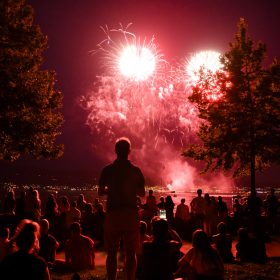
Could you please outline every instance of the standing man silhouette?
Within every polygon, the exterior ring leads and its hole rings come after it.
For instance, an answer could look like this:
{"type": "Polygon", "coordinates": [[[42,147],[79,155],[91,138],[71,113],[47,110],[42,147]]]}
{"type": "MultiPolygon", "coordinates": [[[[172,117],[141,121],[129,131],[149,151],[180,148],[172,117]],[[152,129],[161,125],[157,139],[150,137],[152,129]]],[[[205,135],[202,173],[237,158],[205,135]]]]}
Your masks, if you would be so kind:
{"type": "Polygon", "coordinates": [[[104,228],[105,236],[105,243],[107,251],[106,267],[108,280],[115,280],[117,269],[117,253],[119,248],[120,240],[124,243],[126,280],[134,280],[137,266],[136,254],[139,244],[139,219],[137,205],[137,196],[145,196],[144,178],[140,169],[132,164],[128,159],[131,146],[129,139],[125,138],[121,138],[116,141],[115,150],[117,158],[114,162],[103,169],[100,177],[98,193],[100,196],[107,195],[107,203],[106,216],[104,228]]]}

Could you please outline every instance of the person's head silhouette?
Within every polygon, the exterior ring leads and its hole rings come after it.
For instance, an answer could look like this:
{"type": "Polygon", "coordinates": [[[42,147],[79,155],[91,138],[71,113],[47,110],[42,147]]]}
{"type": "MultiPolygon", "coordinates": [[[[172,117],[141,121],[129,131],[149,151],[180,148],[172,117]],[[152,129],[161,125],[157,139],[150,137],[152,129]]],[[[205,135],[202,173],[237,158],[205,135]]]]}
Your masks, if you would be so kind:
{"type": "Polygon", "coordinates": [[[130,152],[130,150],[131,144],[129,139],[125,137],[123,137],[118,139],[117,140],[115,146],[115,151],[117,155],[117,158],[122,159],[127,159],[130,152]]]}

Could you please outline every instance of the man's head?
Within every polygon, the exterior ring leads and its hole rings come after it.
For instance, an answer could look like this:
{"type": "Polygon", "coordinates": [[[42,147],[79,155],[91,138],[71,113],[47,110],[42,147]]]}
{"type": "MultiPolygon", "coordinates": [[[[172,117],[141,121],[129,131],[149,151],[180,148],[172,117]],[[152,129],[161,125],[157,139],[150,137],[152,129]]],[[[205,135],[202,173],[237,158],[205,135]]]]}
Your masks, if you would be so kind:
{"type": "Polygon", "coordinates": [[[70,232],[71,236],[76,237],[80,235],[81,233],[81,228],[80,223],[76,222],[73,222],[70,226],[70,232]]]}
{"type": "Polygon", "coordinates": [[[203,190],[199,189],[197,191],[198,196],[201,196],[202,195],[202,191],[203,190]]]}
{"type": "Polygon", "coordinates": [[[49,223],[47,219],[42,219],[40,222],[41,233],[43,234],[47,234],[49,230],[49,223]]]}
{"type": "Polygon", "coordinates": [[[115,146],[115,151],[116,153],[118,158],[125,159],[127,158],[130,152],[130,148],[131,146],[130,140],[127,138],[123,137],[118,139],[117,140],[115,146]]]}
{"type": "Polygon", "coordinates": [[[16,230],[15,238],[17,247],[21,250],[30,253],[35,249],[39,249],[39,240],[38,242],[40,232],[40,228],[39,224],[33,221],[25,219],[21,221],[16,230]]]}
{"type": "Polygon", "coordinates": [[[168,224],[166,220],[162,219],[158,219],[152,222],[152,231],[154,238],[154,240],[160,241],[160,240],[162,241],[166,239],[168,234],[168,224]]]}
{"type": "Polygon", "coordinates": [[[218,233],[223,234],[225,234],[227,229],[227,227],[225,223],[224,222],[220,222],[217,227],[218,233]]]}
{"type": "Polygon", "coordinates": [[[140,221],[139,228],[141,236],[142,235],[146,234],[147,230],[147,223],[143,221],[140,221]]]}
{"type": "Polygon", "coordinates": [[[71,207],[74,208],[78,207],[77,206],[77,205],[76,201],[72,201],[71,203],[71,207]]]}

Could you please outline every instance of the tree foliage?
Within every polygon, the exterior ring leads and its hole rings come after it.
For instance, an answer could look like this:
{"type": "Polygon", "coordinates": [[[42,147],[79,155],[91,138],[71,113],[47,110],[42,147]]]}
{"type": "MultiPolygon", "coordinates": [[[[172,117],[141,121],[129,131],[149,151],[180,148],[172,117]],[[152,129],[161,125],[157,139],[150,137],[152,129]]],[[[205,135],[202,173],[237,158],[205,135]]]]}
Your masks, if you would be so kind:
{"type": "Polygon", "coordinates": [[[60,134],[59,129],[64,119],[59,111],[62,104],[62,93],[55,88],[55,72],[47,70],[39,70],[43,62],[42,52],[47,49],[47,37],[42,34],[39,26],[34,24],[33,19],[33,10],[31,6],[27,4],[25,0],[1,0],[0,5],[0,159],[9,160],[14,160],[23,154],[29,154],[36,158],[44,157],[47,158],[54,158],[62,155],[63,145],[55,145],[56,137],[60,134]]]}
{"type": "Polygon", "coordinates": [[[266,54],[266,46],[262,43],[255,43],[247,34],[247,26],[244,19],[240,19],[234,41],[230,43],[229,50],[220,58],[224,69],[216,74],[201,72],[200,80],[194,87],[189,101],[196,103],[202,123],[198,135],[201,143],[189,145],[182,155],[198,160],[206,161],[205,171],[213,171],[220,169],[227,171],[233,171],[233,175],[251,175],[251,188],[255,189],[255,171],[260,171],[274,163],[279,162],[280,150],[280,63],[276,58],[270,66],[264,67],[264,61],[266,54]],[[212,93],[216,94],[218,90],[219,96],[216,100],[210,102],[207,96],[212,93]]]}

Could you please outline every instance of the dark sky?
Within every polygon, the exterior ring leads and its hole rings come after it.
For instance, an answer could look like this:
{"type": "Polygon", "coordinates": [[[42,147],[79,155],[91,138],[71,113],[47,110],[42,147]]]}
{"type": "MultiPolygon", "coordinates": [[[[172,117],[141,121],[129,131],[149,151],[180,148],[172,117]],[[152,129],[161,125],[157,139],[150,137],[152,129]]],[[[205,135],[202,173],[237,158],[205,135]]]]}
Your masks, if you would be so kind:
{"type": "MultiPolygon", "coordinates": [[[[63,112],[65,121],[59,141],[65,143],[65,153],[62,159],[52,161],[42,160],[38,161],[22,159],[12,164],[0,164],[5,172],[4,177],[19,181],[34,182],[42,180],[51,181],[50,177],[58,177],[59,173],[65,182],[83,183],[88,182],[97,175],[103,163],[92,149],[93,136],[85,125],[86,115],[79,106],[77,102],[81,96],[85,94],[94,81],[95,77],[101,70],[99,66],[97,57],[89,56],[88,51],[96,48],[96,44],[105,38],[99,26],[107,25],[111,28],[118,27],[119,22],[126,26],[130,22],[134,23],[130,30],[141,37],[156,36],[156,41],[167,60],[185,57],[191,53],[204,49],[213,49],[223,52],[227,50],[229,42],[233,39],[238,19],[244,16],[249,26],[249,34],[254,40],[266,43],[268,50],[268,62],[275,56],[280,57],[280,40],[279,36],[280,16],[280,1],[276,0],[145,0],[79,0],[47,0],[43,1],[33,0],[27,0],[34,7],[35,17],[35,22],[39,24],[43,32],[49,39],[49,47],[45,54],[45,62],[43,67],[57,71],[57,85],[62,91],[64,95],[64,103],[63,112]]],[[[274,182],[277,176],[270,171],[269,178],[274,182]]]]}

